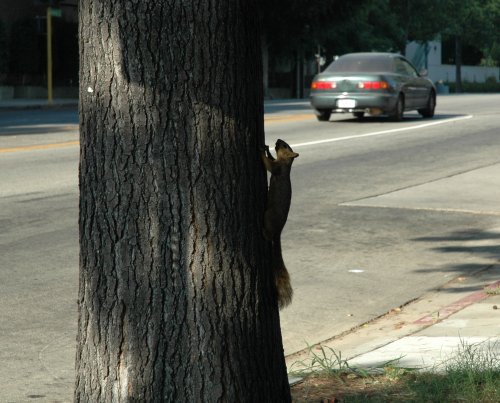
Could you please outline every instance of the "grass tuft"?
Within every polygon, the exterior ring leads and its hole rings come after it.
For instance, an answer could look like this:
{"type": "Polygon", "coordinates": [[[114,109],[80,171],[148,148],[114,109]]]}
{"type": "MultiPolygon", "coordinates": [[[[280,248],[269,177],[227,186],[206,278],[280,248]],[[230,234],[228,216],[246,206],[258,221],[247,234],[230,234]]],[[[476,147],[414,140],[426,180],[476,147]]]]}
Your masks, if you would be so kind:
{"type": "Polygon", "coordinates": [[[433,402],[440,403],[463,402],[492,403],[500,402],[500,342],[468,343],[462,339],[456,354],[439,369],[423,372],[398,366],[398,359],[389,362],[379,368],[365,370],[351,367],[341,354],[328,347],[320,346],[313,348],[308,346],[310,357],[306,360],[292,364],[293,374],[305,377],[305,381],[292,388],[293,402],[298,403],[329,401],[350,403],[403,402],[433,402]]]}
{"type": "Polygon", "coordinates": [[[342,353],[336,351],[332,348],[320,345],[316,346],[308,346],[309,357],[305,360],[297,361],[292,364],[289,373],[295,376],[308,376],[313,374],[316,375],[340,377],[344,375],[353,374],[361,376],[369,376],[368,372],[363,369],[352,368],[345,359],[342,358],[342,353]]]}
{"type": "Polygon", "coordinates": [[[493,288],[486,288],[485,291],[487,295],[500,295],[500,287],[497,287],[493,288]]]}

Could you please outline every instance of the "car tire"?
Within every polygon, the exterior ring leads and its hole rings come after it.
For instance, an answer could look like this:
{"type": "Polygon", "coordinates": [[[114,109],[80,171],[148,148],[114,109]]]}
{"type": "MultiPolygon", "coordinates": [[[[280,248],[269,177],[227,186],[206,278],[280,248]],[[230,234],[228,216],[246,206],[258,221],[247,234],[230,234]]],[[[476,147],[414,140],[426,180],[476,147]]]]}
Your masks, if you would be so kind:
{"type": "Polygon", "coordinates": [[[353,115],[358,119],[362,119],[364,117],[365,113],[363,112],[354,112],[353,115]]]}
{"type": "Polygon", "coordinates": [[[404,97],[401,93],[398,98],[397,102],[391,114],[391,120],[400,122],[403,118],[404,110],[405,110],[404,101],[404,97]]]}
{"type": "Polygon", "coordinates": [[[316,116],[318,121],[329,121],[331,114],[331,110],[316,110],[316,116]]]}
{"type": "Polygon", "coordinates": [[[436,104],[436,96],[434,92],[435,91],[431,91],[427,102],[427,106],[423,109],[419,109],[418,111],[421,116],[425,118],[432,118],[434,115],[436,104]]]}

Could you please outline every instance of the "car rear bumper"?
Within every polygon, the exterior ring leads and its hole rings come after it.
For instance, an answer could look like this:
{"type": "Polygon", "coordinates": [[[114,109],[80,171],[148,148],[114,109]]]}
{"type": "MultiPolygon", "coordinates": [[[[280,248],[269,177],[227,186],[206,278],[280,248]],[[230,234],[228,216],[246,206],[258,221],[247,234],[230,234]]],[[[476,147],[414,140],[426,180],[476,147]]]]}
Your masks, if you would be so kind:
{"type": "Polygon", "coordinates": [[[398,98],[396,94],[392,93],[364,94],[364,93],[348,95],[350,94],[345,95],[338,93],[327,94],[323,93],[311,93],[310,100],[312,107],[318,110],[330,110],[333,112],[363,112],[377,109],[384,113],[392,111],[395,107],[398,98]],[[346,100],[355,100],[355,107],[343,107],[338,103],[346,100]]]}

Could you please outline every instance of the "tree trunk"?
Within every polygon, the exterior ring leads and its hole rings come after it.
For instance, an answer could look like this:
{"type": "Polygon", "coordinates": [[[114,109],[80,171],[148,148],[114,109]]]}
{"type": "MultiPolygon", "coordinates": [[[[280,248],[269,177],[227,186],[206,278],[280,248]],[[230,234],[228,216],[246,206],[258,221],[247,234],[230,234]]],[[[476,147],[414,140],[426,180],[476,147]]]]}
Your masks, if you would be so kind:
{"type": "Polygon", "coordinates": [[[79,317],[77,344],[75,401],[96,402],[290,402],[276,298],[270,268],[270,247],[262,235],[267,182],[257,150],[264,144],[260,34],[256,17],[257,1],[229,0],[204,2],[164,0],[80,0],[80,33],[80,260],[79,317]]]}
{"type": "Polygon", "coordinates": [[[302,46],[299,46],[296,51],[296,66],[295,70],[296,80],[296,88],[295,97],[298,99],[302,99],[304,96],[304,56],[302,46]]]}
{"type": "Polygon", "coordinates": [[[265,35],[262,35],[261,41],[262,51],[263,76],[263,84],[264,96],[267,100],[270,98],[269,83],[269,44],[265,35]]]}
{"type": "Polygon", "coordinates": [[[457,93],[461,93],[462,91],[462,79],[461,75],[462,59],[462,47],[461,38],[458,34],[455,37],[455,63],[456,67],[455,86],[455,92],[457,93]]]}

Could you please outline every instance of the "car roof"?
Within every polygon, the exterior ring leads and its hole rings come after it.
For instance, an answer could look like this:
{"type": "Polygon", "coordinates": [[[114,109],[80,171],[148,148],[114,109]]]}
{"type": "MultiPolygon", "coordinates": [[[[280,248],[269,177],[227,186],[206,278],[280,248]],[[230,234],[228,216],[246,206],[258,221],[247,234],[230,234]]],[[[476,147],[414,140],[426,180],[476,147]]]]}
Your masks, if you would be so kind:
{"type": "Polygon", "coordinates": [[[382,52],[355,52],[353,53],[348,53],[341,56],[339,57],[342,58],[352,58],[350,57],[357,58],[386,58],[384,57],[391,58],[397,58],[401,57],[405,57],[401,55],[396,53],[382,52]]]}
{"type": "Polygon", "coordinates": [[[406,60],[402,55],[394,53],[384,52],[361,52],[357,53],[349,53],[341,56],[335,60],[324,70],[323,74],[350,73],[362,72],[365,73],[378,73],[380,74],[394,71],[394,60],[401,58],[406,60]]]}

